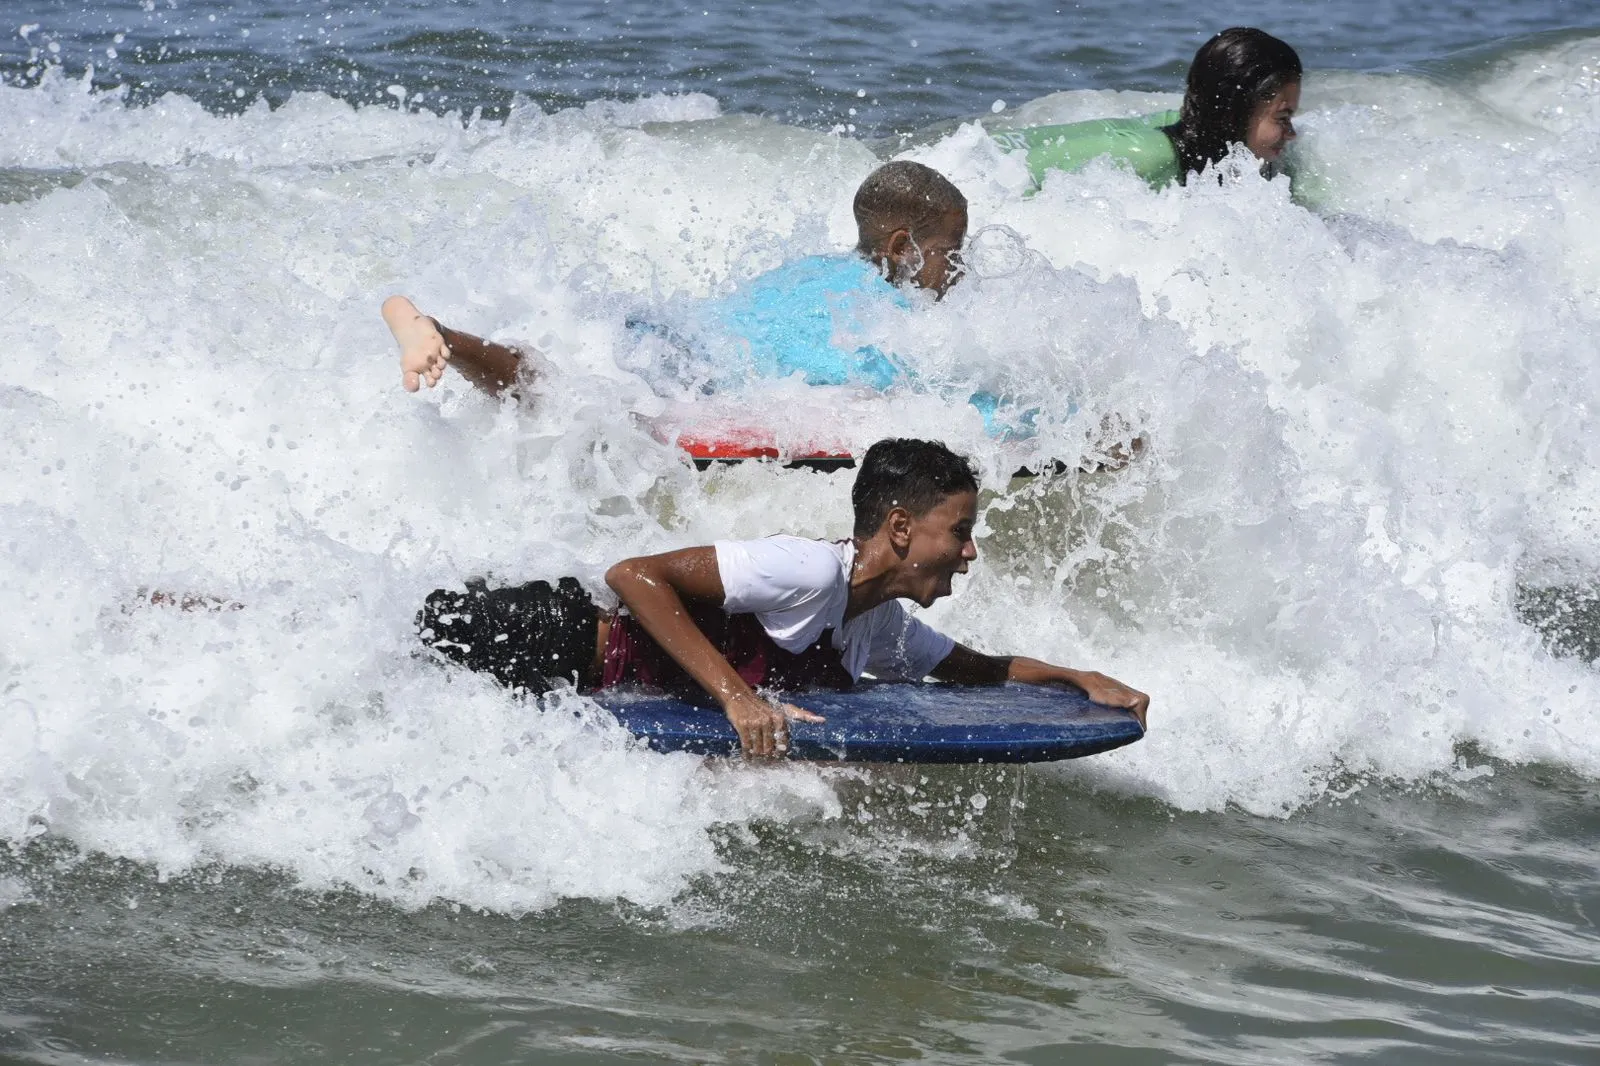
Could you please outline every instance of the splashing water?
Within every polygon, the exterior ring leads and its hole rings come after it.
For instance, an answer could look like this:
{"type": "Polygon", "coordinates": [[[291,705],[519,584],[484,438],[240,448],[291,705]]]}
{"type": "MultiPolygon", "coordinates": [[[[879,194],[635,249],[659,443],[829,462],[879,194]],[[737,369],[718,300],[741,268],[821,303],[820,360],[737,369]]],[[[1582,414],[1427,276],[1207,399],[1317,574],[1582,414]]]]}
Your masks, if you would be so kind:
{"type": "MultiPolygon", "coordinates": [[[[695,474],[637,423],[668,405],[627,369],[640,353],[623,319],[721,290],[791,257],[850,246],[849,194],[877,160],[860,142],[737,115],[696,94],[546,113],[524,104],[496,122],[348,104],[313,93],[224,117],[176,95],[140,108],[57,75],[30,89],[0,88],[0,336],[6,353],[0,579],[12,601],[0,619],[0,837],[14,843],[45,832],[175,873],[209,862],[281,867],[312,887],[346,883],[411,906],[438,897],[516,913],[571,895],[662,903],[719,865],[713,825],[838,817],[834,772],[796,765],[757,773],[641,752],[580,697],[528,704],[416,654],[411,617],[426,591],[479,573],[513,581],[575,573],[592,588],[616,556],[776,531],[846,534],[849,478],[748,466],[695,474]],[[539,346],[548,365],[538,401],[522,411],[475,394],[457,378],[423,398],[405,394],[376,307],[393,290],[459,327],[539,346]],[[151,588],[217,597],[197,610],[149,601],[151,588]]],[[[1309,80],[1295,186],[1254,176],[1155,192],[1107,164],[1052,179],[1027,198],[1023,168],[969,124],[913,154],[947,172],[970,196],[974,225],[1009,228],[1016,253],[931,304],[869,325],[920,367],[927,389],[880,400],[767,381],[723,402],[786,413],[794,433],[818,425],[859,446],[890,432],[937,436],[974,455],[987,479],[979,565],[929,620],[970,644],[1102,668],[1154,694],[1153,731],[1141,745],[1058,771],[1188,808],[1292,812],[1352,773],[1412,781],[1456,769],[1456,744],[1600,775],[1600,675],[1579,660],[1553,656],[1514,610],[1518,584],[1591,583],[1600,569],[1596,517],[1600,191],[1600,38],[1535,48],[1452,78],[1339,74],[1309,80]],[[1017,465],[1093,456],[1108,418],[1145,437],[1145,455],[1124,471],[1007,482],[1017,465]],[[995,443],[958,397],[982,386],[1039,411],[1035,438],[995,443]]],[[[1074,91],[1023,105],[1021,121],[1062,121],[1173,105],[1172,96],[1074,91]]]]}

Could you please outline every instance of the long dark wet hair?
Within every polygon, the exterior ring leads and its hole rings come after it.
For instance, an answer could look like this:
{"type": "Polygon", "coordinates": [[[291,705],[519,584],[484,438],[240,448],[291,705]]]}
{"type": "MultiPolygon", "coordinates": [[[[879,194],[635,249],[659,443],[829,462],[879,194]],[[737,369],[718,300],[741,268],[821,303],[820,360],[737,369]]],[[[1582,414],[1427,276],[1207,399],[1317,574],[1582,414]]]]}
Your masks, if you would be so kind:
{"type": "Polygon", "coordinates": [[[1292,46],[1259,29],[1236,27],[1219,32],[1198,50],[1188,72],[1186,90],[1178,122],[1164,129],[1174,145],[1180,165],[1181,180],[1226,156],[1231,145],[1245,141],[1250,120],[1259,105],[1270,100],[1287,85],[1301,81],[1303,65],[1292,46]]]}

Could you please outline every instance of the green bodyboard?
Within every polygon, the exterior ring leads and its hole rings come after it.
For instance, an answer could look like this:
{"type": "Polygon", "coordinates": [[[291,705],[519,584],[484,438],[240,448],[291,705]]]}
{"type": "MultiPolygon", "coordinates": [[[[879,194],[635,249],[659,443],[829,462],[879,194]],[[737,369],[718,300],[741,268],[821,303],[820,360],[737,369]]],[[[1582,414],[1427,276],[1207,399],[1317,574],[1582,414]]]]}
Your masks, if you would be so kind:
{"type": "Polygon", "coordinates": [[[1025,151],[1030,174],[1037,186],[1051,170],[1072,171],[1080,169],[1097,157],[1108,156],[1128,164],[1135,173],[1155,188],[1179,179],[1179,163],[1171,142],[1161,127],[1176,124],[1178,113],[1173,111],[1132,118],[1092,120],[1069,124],[991,131],[991,136],[1005,151],[1025,151]]]}

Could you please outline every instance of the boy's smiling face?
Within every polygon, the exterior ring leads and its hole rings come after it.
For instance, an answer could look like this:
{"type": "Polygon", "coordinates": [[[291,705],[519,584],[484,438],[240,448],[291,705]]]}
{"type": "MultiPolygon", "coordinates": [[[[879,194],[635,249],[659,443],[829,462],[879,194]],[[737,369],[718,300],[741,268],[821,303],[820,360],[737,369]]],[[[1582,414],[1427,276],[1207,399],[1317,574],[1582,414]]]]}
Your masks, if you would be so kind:
{"type": "Polygon", "coordinates": [[[976,492],[964,491],[945,496],[936,506],[919,516],[911,517],[906,532],[901,568],[904,575],[903,594],[925,608],[938,599],[952,594],[953,575],[967,572],[970,562],[976,558],[977,550],[973,535],[976,519],[976,492]]]}

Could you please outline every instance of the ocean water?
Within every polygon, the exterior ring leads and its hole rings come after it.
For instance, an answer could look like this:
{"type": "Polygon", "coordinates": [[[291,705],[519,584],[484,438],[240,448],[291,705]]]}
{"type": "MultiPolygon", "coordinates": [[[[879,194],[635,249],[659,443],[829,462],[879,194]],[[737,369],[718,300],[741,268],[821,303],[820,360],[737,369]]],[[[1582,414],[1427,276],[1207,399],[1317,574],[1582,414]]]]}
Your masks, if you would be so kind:
{"type": "Polygon", "coordinates": [[[1600,611],[1600,18],[1586,5],[1107,5],[735,6],[144,2],[5,5],[0,44],[0,589],[0,1058],[18,1062],[588,1061],[1594,1062],[1599,1055],[1600,611]],[[933,434],[972,454],[986,477],[977,566],[928,619],[968,643],[1100,668],[1152,693],[1151,733],[1138,745],[1076,763],[1027,769],[754,767],[645,753],[575,695],[530,704],[416,655],[411,617],[426,591],[470,576],[598,578],[618,555],[775,531],[847,533],[848,477],[751,465],[697,473],[649,432],[646,417],[747,420],[753,410],[788,443],[933,434]],[[849,194],[883,154],[902,150],[949,173],[972,202],[974,274],[943,300],[867,324],[916,361],[930,387],[884,400],[768,381],[711,402],[651,392],[637,373],[661,354],[624,327],[635,313],[667,317],[789,258],[850,246],[849,194]],[[1108,164],[1049,180],[1039,194],[971,119],[1060,122],[1172,107],[1187,55],[1217,27],[1258,23],[1300,46],[1309,68],[1292,177],[1153,191],[1108,164]],[[489,401],[454,378],[422,397],[404,393],[377,305],[398,290],[449,324],[540,348],[543,388],[523,407],[489,401]],[[1106,418],[1137,428],[1150,446],[1126,471],[1011,480],[1017,466],[1092,457],[1106,418]],[[1041,409],[1036,437],[996,443],[956,397],[982,387],[1041,409]],[[211,598],[196,610],[151,601],[151,589],[211,598]]]}

